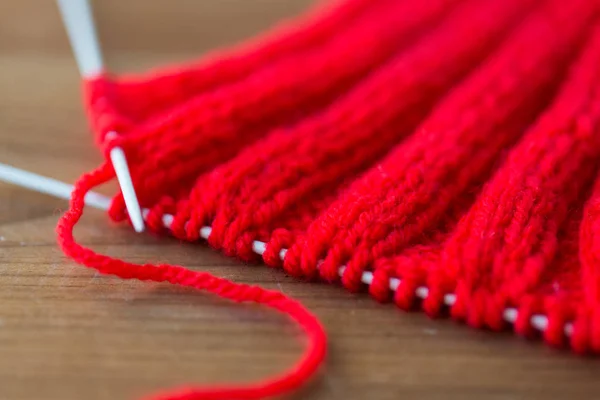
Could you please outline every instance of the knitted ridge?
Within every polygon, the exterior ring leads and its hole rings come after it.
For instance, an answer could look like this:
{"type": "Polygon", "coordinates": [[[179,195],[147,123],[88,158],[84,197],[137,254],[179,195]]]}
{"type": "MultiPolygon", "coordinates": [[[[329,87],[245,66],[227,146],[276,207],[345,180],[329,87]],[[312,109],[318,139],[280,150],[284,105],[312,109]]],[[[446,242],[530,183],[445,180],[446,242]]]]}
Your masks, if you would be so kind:
{"type": "Polygon", "coordinates": [[[115,107],[122,117],[136,120],[142,120],[156,112],[166,109],[196,94],[217,88],[221,85],[234,82],[241,79],[270,62],[275,62],[295,53],[309,51],[335,36],[341,35],[356,23],[375,15],[380,10],[380,6],[388,6],[393,0],[355,0],[349,1],[338,0],[323,3],[320,7],[316,7],[301,18],[289,23],[285,22],[263,35],[227,51],[218,51],[191,63],[157,69],[144,74],[136,75],[115,76],[106,71],[97,78],[89,80],[90,91],[110,92],[112,102],[105,107],[115,107]]]}
{"type": "MultiPolygon", "coordinates": [[[[394,301],[402,310],[420,307],[431,316],[449,315],[476,328],[503,330],[510,323],[518,334],[529,337],[541,334],[550,346],[568,345],[577,352],[600,352],[600,175],[598,169],[600,142],[600,2],[591,0],[432,0],[419,2],[347,0],[259,41],[187,67],[168,68],[157,73],[133,77],[101,75],[85,83],[85,96],[93,129],[105,152],[117,146],[124,149],[148,228],[191,242],[206,238],[212,247],[244,260],[261,260],[294,276],[340,283],[350,291],[367,290],[378,301],[394,301]],[[112,131],[119,135],[107,141],[103,140],[112,131]]],[[[96,254],[76,244],[71,231],[81,215],[85,192],[115,176],[108,162],[76,183],[71,209],[59,222],[59,240],[64,251],[80,263],[125,278],[164,281],[200,288],[237,301],[252,301],[283,311],[302,326],[310,339],[304,358],[289,373],[253,387],[187,390],[167,398],[261,398],[294,389],[312,375],[325,355],[325,336],[317,320],[297,303],[280,294],[237,284],[177,266],[134,265],[96,254]]],[[[117,222],[128,219],[123,197],[117,193],[108,214],[117,222]]]]}
{"type": "MultiPolygon", "coordinates": [[[[153,131],[168,129],[163,118],[156,118],[155,114],[163,112],[170,116],[170,125],[185,124],[188,130],[178,129],[181,134],[203,128],[210,132],[212,127],[226,118],[233,130],[245,123],[246,132],[254,121],[271,122],[262,129],[281,123],[324,105],[347,87],[384,61],[411,39],[442,15],[456,0],[435,0],[423,2],[399,2],[392,0],[370,2],[371,7],[353,18],[343,6],[342,18],[336,12],[328,16],[332,21],[325,25],[313,23],[308,29],[311,35],[298,37],[290,48],[277,41],[275,45],[246,50],[250,55],[242,57],[236,53],[223,61],[228,61],[237,68],[223,68],[220,62],[191,67],[183,71],[167,72],[151,79],[149,84],[115,82],[108,76],[102,75],[88,82],[89,102],[94,111],[90,114],[101,141],[107,132],[116,131],[123,135],[128,133],[133,124],[150,119],[148,126],[134,128],[132,134],[148,134],[153,131]],[[338,29],[328,37],[321,37],[334,28],[338,29]],[[148,104],[137,99],[151,99],[148,104]],[[193,80],[197,76],[203,77],[200,82],[193,80]],[[197,115],[196,119],[189,119],[189,115],[197,115]]],[[[361,0],[352,9],[365,7],[361,0]]]]}
{"type": "Polygon", "coordinates": [[[390,1],[373,2],[369,0],[337,1],[338,4],[329,4],[329,9],[317,8],[310,14],[292,24],[276,28],[262,37],[251,40],[237,49],[203,57],[189,66],[180,65],[159,69],[145,74],[120,77],[105,71],[95,78],[89,79],[86,83],[87,97],[91,98],[90,102],[95,103],[94,97],[105,98],[100,104],[95,104],[96,112],[89,115],[100,133],[104,125],[94,117],[99,114],[118,117],[113,126],[122,128],[179,102],[182,96],[188,98],[194,94],[217,88],[221,85],[237,81],[249,75],[252,71],[261,67],[266,63],[274,62],[298,51],[306,51],[318,46],[321,42],[327,40],[339,30],[351,25],[364,13],[370,13],[377,9],[376,5],[390,1]]]}

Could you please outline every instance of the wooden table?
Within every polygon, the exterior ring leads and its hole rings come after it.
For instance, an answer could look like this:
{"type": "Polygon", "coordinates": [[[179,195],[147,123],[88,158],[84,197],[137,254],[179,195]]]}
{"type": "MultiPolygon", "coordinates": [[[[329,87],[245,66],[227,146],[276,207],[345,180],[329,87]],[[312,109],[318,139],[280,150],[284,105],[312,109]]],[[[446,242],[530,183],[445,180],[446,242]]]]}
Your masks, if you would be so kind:
{"type": "MultiPolygon", "coordinates": [[[[66,202],[0,183],[0,400],[61,399],[129,399],[177,384],[256,379],[281,370],[298,357],[301,345],[294,338],[294,330],[286,321],[260,308],[235,306],[206,295],[165,285],[141,283],[100,276],[67,260],[55,246],[54,226],[66,202]]],[[[258,265],[246,265],[218,254],[203,245],[185,245],[171,239],[134,234],[128,227],[111,225],[103,213],[90,209],[76,231],[78,239],[96,250],[134,261],[163,261],[177,263],[243,282],[250,282],[277,289],[301,300],[322,319],[330,335],[330,354],[323,372],[298,398],[335,399],[519,399],[600,398],[599,361],[579,357],[505,334],[492,334],[469,329],[449,321],[432,321],[420,313],[403,313],[391,305],[378,305],[365,294],[351,295],[338,287],[304,283],[258,265]]],[[[0,161],[69,182],[99,163],[100,156],[92,144],[80,102],[78,76],[55,5],[52,1],[14,0],[0,4],[0,161]]],[[[225,0],[131,1],[105,0],[96,4],[96,14],[109,64],[114,70],[139,70],[169,61],[190,59],[213,47],[230,43],[259,31],[283,16],[294,14],[307,5],[309,0],[225,0]]]]}

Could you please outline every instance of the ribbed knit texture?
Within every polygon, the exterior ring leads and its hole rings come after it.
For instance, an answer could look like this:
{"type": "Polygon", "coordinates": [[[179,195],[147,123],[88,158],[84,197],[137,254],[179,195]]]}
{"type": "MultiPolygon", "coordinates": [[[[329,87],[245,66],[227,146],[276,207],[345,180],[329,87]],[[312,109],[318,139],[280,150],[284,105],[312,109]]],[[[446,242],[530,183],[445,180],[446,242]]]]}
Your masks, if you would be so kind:
{"type": "MultiPolygon", "coordinates": [[[[506,309],[518,312],[513,329],[525,337],[539,334],[531,319],[542,314],[548,318],[542,337],[553,346],[569,345],[577,352],[600,352],[600,3],[596,0],[380,0],[345,0],[315,12],[246,45],[200,61],[132,77],[115,77],[105,73],[86,82],[86,101],[95,134],[105,153],[115,146],[124,148],[149,229],[192,242],[200,241],[202,228],[212,227],[207,241],[215,248],[246,261],[259,259],[296,277],[338,282],[351,291],[368,291],[377,301],[393,301],[402,309],[422,308],[433,317],[446,313],[474,327],[498,330],[507,328],[506,309]],[[109,131],[119,134],[115,139],[103,140],[109,131]]],[[[317,320],[297,303],[280,294],[233,283],[176,266],[139,266],[100,256],[76,244],[71,231],[81,215],[84,193],[115,176],[109,162],[77,183],[71,208],[59,225],[60,242],[66,253],[81,263],[124,278],[166,281],[207,290],[236,301],[253,301],[283,311],[302,326],[311,339],[306,355],[290,373],[261,385],[233,389],[191,390],[165,398],[187,399],[260,398],[295,389],[314,373],[325,354],[325,336],[317,320]]],[[[128,219],[123,197],[116,194],[109,213],[117,222],[128,219]]]]}

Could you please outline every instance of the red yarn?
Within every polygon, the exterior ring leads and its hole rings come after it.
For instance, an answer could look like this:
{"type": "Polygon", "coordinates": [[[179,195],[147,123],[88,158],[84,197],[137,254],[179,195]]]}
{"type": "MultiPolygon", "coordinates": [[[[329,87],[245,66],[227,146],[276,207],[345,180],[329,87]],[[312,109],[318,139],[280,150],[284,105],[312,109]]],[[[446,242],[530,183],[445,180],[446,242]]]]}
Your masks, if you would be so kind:
{"type": "Polygon", "coordinates": [[[208,55],[190,65],[181,65],[155,70],[142,75],[112,76],[108,72],[88,82],[90,92],[109,90],[114,96],[106,106],[116,107],[120,115],[138,122],[194,96],[243,79],[268,65],[285,59],[289,56],[307,53],[336,37],[343,37],[347,33],[353,32],[356,24],[375,19],[383,7],[389,8],[390,3],[397,0],[354,0],[350,1],[334,0],[314,9],[303,18],[293,23],[283,23],[263,36],[252,38],[249,42],[231,50],[208,55]]]}
{"type": "MultiPolygon", "coordinates": [[[[201,93],[129,130],[121,122],[121,114],[108,114],[103,106],[120,96],[98,86],[96,80],[89,101],[95,117],[96,132],[102,137],[111,130],[119,132],[132,141],[119,144],[125,147],[131,162],[138,165],[133,171],[137,192],[143,197],[160,193],[160,187],[173,181],[192,183],[199,173],[234,156],[241,149],[257,140],[279,125],[289,125],[306,115],[328,104],[364,76],[401,50],[408,41],[438,18],[456,0],[434,0],[422,2],[393,2],[378,5],[375,15],[353,25],[346,34],[334,38],[310,52],[294,54],[260,68],[248,77],[206,93],[201,93]],[[197,149],[214,148],[220,149],[206,153],[198,158],[197,149]],[[141,159],[147,159],[146,154],[153,154],[151,164],[143,163],[141,159]],[[172,147],[172,142],[186,143],[186,146],[172,147]],[[157,166],[164,166],[160,174],[156,175],[157,166]],[[129,148],[129,143],[136,143],[134,148],[129,148]]],[[[123,204],[121,198],[112,210],[123,204]]]]}
{"type": "Polygon", "coordinates": [[[298,302],[287,297],[280,292],[268,290],[259,287],[236,283],[202,272],[193,271],[183,267],[172,265],[132,264],[98,254],[76,243],[73,236],[73,228],[82,215],[85,195],[94,187],[114,178],[114,172],[109,164],[104,164],[96,170],[84,175],[76,182],[69,209],[59,221],[57,231],[62,250],[75,261],[95,269],[104,274],[114,275],[124,279],[138,279],[144,281],[167,282],[206,291],[236,302],[251,302],[267,306],[286,315],[296,322],[304,331],[309,338],[308,346],[303,356],[294,367],[284,374],[260,383],[240,387],[229,386],[206,388],[184,388],[176,392],[153,396],[156,399],[182,400],[207,399],[215,400],[222,399],[259,399],[284,393],[296,389],[313,375],[324,359],[326,352],[326,335],[319,321],[298,302]]]}
{"type": "MultiPolygon", "coordinates": [[[[573,350],[600,352],[600,106],[600,3],[594,0],[433,0],[416,2],[348,0],[322,14],[220,58],[139,77],[115,78],[105,74],[86,83],[86,97],[94,131],[100,140],[113,129],[120,135],[107,146],[121,146],[127,154],[137,195],[147,211],[147,227],[192,242],[200,240],[200,228],[211,226],[208,243],[230,255],[250,260],[262,255],[265,262],[296,276],[338,281],[354,292],[364,288],[378,301],[394,300],[404,310],[420,305],[434,317],[447,305],[453,317],[477,328],[504,329],[509,321],[521,336],[542,335],[550,345],[559,346],[569,340],[573,350]],[[533,323],[543,314],[545,323],[533,323]]],[[[318,322],[297,303],[276,292],[236,284],[177,266],[133,265],[93,253],[73,242],[72,229],[81,215],[85,192],[114,176],[110,166],[106,165],[78,181],[70,210],[58,225],[62,249],[77,261],[101,271],[127,278],[163,281],[200,288],[237,301],[255,301],[287,314],[302,326],[311,340],[306,355],[290,373],[263,384],[239,389],[198,390],[166,398],[260,398],[294,389],[313,374],[325,355],[325,336],[318,322]]],[[[122,195],[115,196],[109,213],[117,221],[127,217],[122,195]]]]}

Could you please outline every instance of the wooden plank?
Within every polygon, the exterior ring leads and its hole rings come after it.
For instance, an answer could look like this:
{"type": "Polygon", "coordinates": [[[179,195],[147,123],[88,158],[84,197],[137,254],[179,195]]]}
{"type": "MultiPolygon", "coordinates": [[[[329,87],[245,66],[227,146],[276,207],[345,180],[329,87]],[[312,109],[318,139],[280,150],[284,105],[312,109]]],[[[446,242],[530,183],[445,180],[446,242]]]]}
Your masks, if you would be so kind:
{"type": "MultiPolygon", "coordinates": [[[[301,348],[293,327],[280,317],[260,308],[235,306],[202,294],[165,285],[125,281],[98,275],[67,260],[55,246],[54,227],[65,202],[0,183],[0,400],[128,399],[178,384],[256,379],[278,371],[293,362],[301,348]]],[[[96,250],[134,261],[165,261],[207,271],[232,279],[279,289],[301,300],[322,319],[331,337],[330,356],[321,376],[300,395],[317,399],[525,399],[596,398],[600,392],[599,361],[547,348],[540,343],[523,341],[509,334],[497,334],[475,331],[448,321],[431,321],[421,314],[400,312],[392,305],[378,305],[365,294],[352,295],[337,287],[301,282],[259,265],[243,265],[203,246],[186,245],[172,239],[137,235],[124,226],[113,226],[100,211],[90,210],[77,230],[78,240],[96,250]]],[[[80,102],[77,71],[53,2],[9,1],[0,8],[0,161],[67,181],[98,164],[101,159],[88,133],[80,102]]],[[[279,0],[127,1],[109,0],[94,4],[109,64],[118,70],[132,70],[192,58],[211,48],[233,42],[261,30],[283,16],[296,13],[308,4],[308,0],[279,0]]]]}

